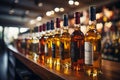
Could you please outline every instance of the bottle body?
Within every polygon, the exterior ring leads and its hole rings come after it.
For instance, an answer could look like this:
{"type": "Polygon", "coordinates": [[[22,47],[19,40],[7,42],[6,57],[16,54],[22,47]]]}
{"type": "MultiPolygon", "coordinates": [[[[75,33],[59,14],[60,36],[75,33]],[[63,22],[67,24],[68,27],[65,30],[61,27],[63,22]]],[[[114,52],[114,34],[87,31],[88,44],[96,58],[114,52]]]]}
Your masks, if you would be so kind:
{"type": "Polygon", "coordinates": [[[85,69],[86,73],[90,76],[95,76],[99,74],[100,72],[101,74],[101,52],[100,54],[101,46],[101,36],[97,31],[95,28],[95,24],[92,24],[88,27],[92,28],[86,33],[85,38],[85,69]]]}
{"type": "Polygon", "coordinates": [[[74,70],[83,70],[84,62],[84,34],[80,31],[79,27],[76,27],[75,31],[72,33],[71,38],[71,68],[74,70]]]}
{"type": "Polygon", "coordinates": [[[61,61],[60,59],[62,68],[70,68],[71,67],[71,63],[70,52],[70,48],[71,38],[69,32],[68,34],[68,29],[63,29],[63,32],[60,38],[60,57],[61,61]]]}
{"type": "Polygon", "coordinates": [[[56,29],[55,34],[54,36],[53,34],[52,41],[52,54],[53,66],[58,70],[60,70],[60,29],[56,29]]]}

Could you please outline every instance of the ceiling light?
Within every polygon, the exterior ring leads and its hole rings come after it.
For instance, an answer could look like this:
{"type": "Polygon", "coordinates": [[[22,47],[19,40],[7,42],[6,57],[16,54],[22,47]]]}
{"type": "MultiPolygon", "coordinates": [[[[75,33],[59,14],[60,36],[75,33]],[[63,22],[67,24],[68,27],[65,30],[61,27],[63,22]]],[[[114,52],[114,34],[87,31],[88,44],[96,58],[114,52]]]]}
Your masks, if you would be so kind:
{"type": "Polygon", "coordinates": [[[73,0],[69,0],[68,4],[69,2],[69,5],[73,5],[74,3],[74,1],[73,0]]]}
{"type": "Polygon", "coordinates": [[[43,6],[43,3],[39,2],[41,3],[38,3],[38,6],[41,7],[43,6]]]}
{"type": "Polygon", "coordinates": [[[36,21],[41,21],[42,19],[41,15],[40,17],[39,15],[36,19],[38,20],[36,21]]]}
{"type": "Polygon", "coordinates": [[[52,16],[54,13],[54,11],[52,9],[51,12],[52,16]]]}
{"type": "Polygon", "coordinates": [[[47,11],[46,14],[47,16],[51,16],[51,12],[49,11],[47,11]]]}
{"type": "Polygon", "coordinates": [[[10,9],[9,12],[9,14],[13,14],[15,12],[14,9],[10,9]]]}
{"type": "Polygon", "coordinates": [[[54,10],[55,12],[59,12],[59,8],[57,6],[54,10]]]}
{"type": "Polygon", "coordinates": [[[35,22],[34,20],[30,20],[30,23],[31,25],[36,23],[35,22]]]}
{"type": "Polygon", "coordinates": [[[77,6],[80,4],[78,3],[80,2],[76,1],[73,3],[77,6]]]}
{"type": "Polygon", "coordinates": [[[64,10],[64,8],[60,8],[60,12],[63,12],[64,10]]]}

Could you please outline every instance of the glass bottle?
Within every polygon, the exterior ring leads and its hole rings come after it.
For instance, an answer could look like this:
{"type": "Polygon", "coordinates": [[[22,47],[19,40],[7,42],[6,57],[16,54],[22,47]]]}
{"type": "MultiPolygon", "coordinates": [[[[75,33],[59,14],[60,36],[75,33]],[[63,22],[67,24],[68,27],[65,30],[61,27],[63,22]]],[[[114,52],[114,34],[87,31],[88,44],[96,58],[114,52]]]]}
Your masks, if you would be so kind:
{"type": "Polygon", "coordinates": [[[70,45],[71,39],[70,35],[68,31],[68,17],[69,16],[65,15],[63,17],[64,22],[63,20],[63,32],[60,38],[60,53],[61,65],[63,69],[70,68],[71,67],[71,63],[70,52],[70,45]]]}
{"type": "Polygon", "coordinates": [[[88,15],[90,16],[89,29],[87,33],[85,35],[85,72],[90,76],[94,77],[101,73],[101,51],[100,53],[101,47],[101,35],[97,32],[96,27],[96,10],[95,6],[90,6],[89,11],[90,14],[88,15]]]}
{"type": "Polygon", "coordinates": [[[53,37],[52,39],[54,32],[54,21],[52,19],[49,25],[48,23],[49,27],[49,35],[46,41],[46,42],[48,45],[48,55],[47,62],[49,67],[52,68],[52,62],[53,64],[52,55],[52,41],[53,37]]]}
{"type": "Polygon", "coordinates": [[[56,28],[54,34],[52,38],[52,52],[53,66],[54,66],[56,70],[60,70],[60,19],[58,18],[56,18],[56,28]]]}
{"type": "Polygon", "coordinates": [[[39,53],[40,51],[39,55],[40,53],[39,58],[39,62],[42,64],[44,64],[45,54],[44,50],[45,52],[45,40],[44,35],[45,37],[45,29],[46,31],[45,27],[46,29],[46,24],[44,24],[41,26],[42,32],[41,33],[41,37],[39,39],[39,44],[40,48],[39,51],[40,49],[39,53]]]}
{"type": "Polygon", "coordinates": [[[34,31],[32,34],[32,51],[33,59],[36,63],[37,62],[38,56],[38,50],[39,44],[39,40],[36,34],[36,28],[39,29],[36,27],[35,26],[34,31]]]}
{"type": "Polygon", "coordinates": [[[46,33],[44,37],[45,39],[45,64],[48,65],[49,63],[49,56],[50,44],[48,40],[48,38],[50,34],[49,32],[50,28],[50,22],[47,22],[46,25],[46,33]]]}
{"type": "Polygon", "coordinates": [[[83,70],[84,62],[84,35],[80,29],[80,14],[81,13],[77,12],[75,14],[75,22],[74,31],[71,35],[71,68],[74,70],[78,70],[76,71],[80,70],[83,70]]]}

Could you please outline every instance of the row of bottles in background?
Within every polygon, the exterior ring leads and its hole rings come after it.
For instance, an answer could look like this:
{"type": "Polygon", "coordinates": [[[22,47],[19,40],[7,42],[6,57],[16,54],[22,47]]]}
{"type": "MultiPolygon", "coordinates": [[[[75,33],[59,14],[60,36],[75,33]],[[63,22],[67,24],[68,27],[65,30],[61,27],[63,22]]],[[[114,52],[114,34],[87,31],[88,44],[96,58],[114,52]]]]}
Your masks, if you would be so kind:
{"type": "Polygon", "coordinates": [[[102,54],[103,52],[102,57],[105,59],[115,61],[120,62],[120,32],[118,31],[114,32],[112,31],[108,31],[110,32],[106,32],[106,34],[103,38],[102,43],[102,54]]]}
{"type": "Polygon", "coordinates": [[[25,53],[30,59],[36,60],[34,61],[41,63],[39,64],[44,64],[52,68],[54,68],[57,70],[64,69],[65,71],[70,69],[80,71],[84,71],[91,76],[94,76],[100,73],[101,71],[101,55],[100,51],[101,37],[99,33],[97,31],[95,27],[96,26],[95,19],[96,19],[95,14],[95,7],[91,6],[93,7],[90,7],[90,23],[88,32],[84,35],[80,28],[80,13],[78,12],[75,13],[75,24],[73,33],[70,35],[68,31],[68,16],[66,15],[64,15],[64,19],[63,28],[61,28],[60,23],[60,19],[58,18],[56,18],[56,27],[54,30],[54,23],[51,19],[51,22],[47,22],[47,24],[44,24],[38,28],[39,32],[35,33],[33,32],[25,35],[21,37],[22,36],[19,36],[17,44],[18,45],[18,49],[23,49],[19,51],[24,51],[21,53],[25,53]],[[22,40],[22,42],[19,41],[22,40]],[[21,42],[21,47],[20,45],[21,42]]]}

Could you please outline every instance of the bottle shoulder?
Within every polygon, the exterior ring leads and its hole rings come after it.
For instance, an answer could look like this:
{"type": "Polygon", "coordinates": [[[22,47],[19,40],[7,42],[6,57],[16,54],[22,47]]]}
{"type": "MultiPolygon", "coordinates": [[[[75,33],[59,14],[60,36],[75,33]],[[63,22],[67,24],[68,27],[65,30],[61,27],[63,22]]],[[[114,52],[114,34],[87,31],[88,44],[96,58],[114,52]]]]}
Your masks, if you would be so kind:
{"type": "Polygon", "coordinates": [[[83,32],[79,30],[75,30],[71,35],[71,37],[77,36],[81,36],[84,37],[84,36],[83,32]]]}

